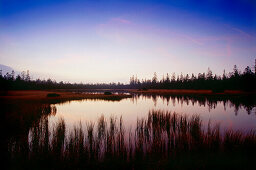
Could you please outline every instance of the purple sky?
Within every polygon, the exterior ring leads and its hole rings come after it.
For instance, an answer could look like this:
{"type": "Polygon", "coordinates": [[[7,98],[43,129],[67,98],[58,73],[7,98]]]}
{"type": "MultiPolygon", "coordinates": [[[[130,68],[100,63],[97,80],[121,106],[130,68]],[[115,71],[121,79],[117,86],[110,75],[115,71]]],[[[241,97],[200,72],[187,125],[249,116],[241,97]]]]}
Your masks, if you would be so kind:
{"type": "Polygon", "coordinates": [[[163,1],[83,1],[76,0],[72,1],[49,1],[45,0],[31,1],[1,0],[0,5],[0,64],[8,65],[18,71],[29,69],[34,78],[49,78],[73,82],[128,82],[130,76],[136,75],[140,78],[151,78],[156,71],[160,79],[164,73],[172,73],[181,74],[205,72],[209,66],[214,73],[222,74],[223,70],[231,71],[235,63],[242,71],[247,65],[252,66],[256,57],[256,4],[252,1],[241,1],[237,0],[231,1],[186,1],[182,0],[169,2],[163,1]]]}

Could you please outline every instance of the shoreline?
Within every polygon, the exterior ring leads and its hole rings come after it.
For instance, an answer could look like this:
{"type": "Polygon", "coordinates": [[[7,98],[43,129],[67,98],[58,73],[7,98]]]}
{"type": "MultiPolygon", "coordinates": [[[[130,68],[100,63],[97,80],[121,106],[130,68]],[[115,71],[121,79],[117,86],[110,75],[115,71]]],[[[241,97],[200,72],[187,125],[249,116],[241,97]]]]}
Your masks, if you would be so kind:
{"type": "Polygon", "coordinates": [[[137,90],[133,89],[135,90],[128,90],[133,93],[146,94],[171,95],[214,95],[218,96],[229,95],[256,95],[256,93],[255,91],[251,92],[249,92],[238,90],[224,90],[224,92],[214,92],[211,90],[197,90],[179,89],[155,89],[141,90],[137,90]]]}
{"type": "Polygon", "coordinates": [[[233,90],[225,90],[222,92],[214,92],[211,90],[204,90],[200,89],[196,90],[192,89],[148,89],[144,90],[140,89],[56,89],[56,91],[61,92],[103,92],[107,91],[112,92],[131,93],[151,94],[166,95],[186,95],[190,94],[205,95],[256,95],[256,91],[251,91],[233,90]]]}
{"type": "Polygon", "coordinates": [[[73,100],[91,99],[100,100],[108,100],[119,101],[125,98],[131,98],[132,94],[165,95],[197,95],[218,96],[227,96],[252,95],[256,95],[256,91],[250,92],[241,91],[235,90],[226,90],[220,93],[215,93],[210,90],[195,90],[177,89],[173,90],[167,89],[149,89],[145,90],[131,89],[66,89],[56,89],[54,90],[11,90],[4,93],[0,93],[0,100],[7,101],[30,101],[59,102],[63,102],[73,100]],[[81,93],[84,92],[115,92],[132,93],[130,94],[113,94],[107,95],[103,94],[99,94],[81,93]],[[47,97],[47,94],[51,94],[49,93],[54,93],[60,96],[47,97]]]}
{"type": "Polygon", "coordinates": [[[73,100],[91,99],[100,100],[106,100],[119,101],[125,98],[129,98],[133,96],[132,95],[124,94],[112,94],[108,95],[102,94],[89,94],[72,92],[68,92],[56,90],[15,90],[11,91],[7,91],[4,95],[0,95],[0,100],[7,101],[12,101],[23,102],[21,101],[27,102],[25,101],[34,102],[38,101],[41,102],[53,102],[55,103],[68,101],[73,100]],[[58,94],[59,96],[50,97],[46,96],[49,94],[58,94]]]}

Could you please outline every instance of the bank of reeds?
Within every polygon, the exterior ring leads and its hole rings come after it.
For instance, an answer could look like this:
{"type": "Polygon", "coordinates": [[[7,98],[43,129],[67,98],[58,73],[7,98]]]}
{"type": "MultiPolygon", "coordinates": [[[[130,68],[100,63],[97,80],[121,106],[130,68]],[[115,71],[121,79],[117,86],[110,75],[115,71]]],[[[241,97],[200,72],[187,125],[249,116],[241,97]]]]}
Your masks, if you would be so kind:
{"type": "Polygon", "coordinates": [[[84,127],[81,123],[77,126],[67,135],[65,123],[61,118],[51,132],[49,129],[48,120],[46,117],[35,124],[31,130],[26,142],[13,141],[9,143],[8,149],[11,168],[25,168],[40,169],[51,168],[56,169],[75,168],[118,168],[129,169],[140,168],[153,169],[158,168],[162,169],[167,168],[229,168],[233,167],[240,168],[255,167],[254,160],[256,160],[256,134],[252,131],[246,134],[236,131],[228,130],[221,136],[218,124],[212,127],[209,122],[207,130],[203,130],[201,120],[199,116],[192,116],[190,117],[170,112],[158,111],[150,111],[147,118],[138,120],[136,128],[132,132],[124,128],[122,117],[118,118],[112,116],[109,121],[102,115],[97,122],[89,122],[84,127]]]}

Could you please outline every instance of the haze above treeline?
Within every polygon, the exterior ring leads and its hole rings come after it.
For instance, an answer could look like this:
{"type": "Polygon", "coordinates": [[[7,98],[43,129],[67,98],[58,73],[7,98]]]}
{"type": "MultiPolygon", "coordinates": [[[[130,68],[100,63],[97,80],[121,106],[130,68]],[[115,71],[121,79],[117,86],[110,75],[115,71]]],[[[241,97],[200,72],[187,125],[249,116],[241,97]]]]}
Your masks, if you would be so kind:
{"type": "Polygon", "coordinates": [[[50,79],[44,80],[37,79],[33,81],[30,76],[29,70],[21,72],[21,74],[16,75],[14,70],[10,73],[2,74],[2,70],[0,70],[1,90],[10,90],[47,89],[139,89],[143,90],[152,89],[208,89],[212,90],[216,92],[222,92],[227,89],[232,90],[237,90],[252,91],[256,90],[256,59],[253,69],[248,66],[242,71],[238,69],[236,65],[234,65],[233,71],[228,73],[224,70],[222,75],[218,75],[213,73],[209,67],[206,73],[200,73],[196,75],[192,73],[191,75],[187,74],[185,75],[183,74],[177,75],[174,73],[171,75],[167,74],[162,76],[163,77],[158,77],[156,71],[151,79],[140,79],[135,76],[131,76],[129,84],[117,83],[85,83],[87,84],[79,83],[80,84],[74,83],[64,82],[62,81],[58,83],[54,80],[50,79]]]}
{"type": "MultiPolygon", "coordinates": [[[[200,73],[194,72],[190,73],[182,72],[177,72],[171,68],[169,72],[165,72],[163,73],[152,69],[152,73],[147,76],[140,76],[144,74],[142,73],[136,73],[132,72],[126,77],[124,77],[120,78],[124,81],[114,80],[115,81],[108,80],[104,80],[98,79],[94,81],[90,80],[84,80],[84,77],[79,80],[71,79],[67,77],[57,78],[52,75],[50,70],[48,73],[41,73],[33,72],[35,71],[29,69],[21,70],[17,70],[12,67],[2,64],[0,64],[0,71],[2,76],[4,76],[8,73],[10,76],[14,71],[14,77],[16,77],[19,75],[21,76],[22,74],[25,75],[29,73],[30,80],[35,80],[39,79],[45,81],[50,80],[57,83],[61,82],[65,83],[78,84],[108,84],[112,83],[121,84],[129,84],[133,76],[135,80],[136,79],[141,81],[144,80],[148,80],[152,79],[152,77],[156,75],[158,80],[160,81],[164,76],[166,79],[167,74],[171,77],[175,76],[176,78],[181,76],[186,77],[188,74],[190,78],[192,75],[197,76],[201,73],[201,74],[205,73],[206,74],[209,70],[211,71],[213,75],[222,76],[223,76],[224,71],[227,75],[234,71],[234,67],[230,70],[223,68],[221,73],[215,73],[210,67],[206,67],[206,70],[203,72],[198,72],[200,73]]],[[[247,67],[250,67],[253,72],[255,71],[255,63],[250,63],[247,67]]],[[[235,65],[241,74],[242,73],[246,67],[243,68],[239,65],[235,65]]],[[[107,74],[103,72],[102,74],[107,76],[107,74]]],[[[72,70],[69,71],[72,72],[72,70]]]]}

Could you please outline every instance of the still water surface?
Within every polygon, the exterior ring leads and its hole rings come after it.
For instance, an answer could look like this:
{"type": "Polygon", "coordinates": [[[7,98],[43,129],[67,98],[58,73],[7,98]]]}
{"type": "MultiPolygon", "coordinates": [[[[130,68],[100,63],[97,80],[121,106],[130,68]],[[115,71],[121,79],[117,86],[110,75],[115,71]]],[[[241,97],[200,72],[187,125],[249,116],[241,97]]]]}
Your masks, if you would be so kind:
{"type": "Polygon", "coordinates": [[[72,130],[74,126],[78,126],[80,121],[84,125],[89,122],[97,122],[100,116],[103,114],[107,121],[112,115],[118,119],[122,116],[125,129],[135,128],[138,119],[146,118],[150,110],[159,110],[175,112],[179,114],[183,114],[188,116],[199,115],[202,121],[203,128],[206,128],[210,119],[212,125],[219,123],[221,131],[229,129],[238,130],[245,132],[252,130],[256,130],[256,115],[255,113],[256,109],[254,104],[248,105],[235,100],[210,100],[206,99],[202,100],[193,99],[185,99],[182,97],[164,96],[151,96],[135,95],[131,98],[124,99],[120,101],[85,100],[68,102],[63,104],[57,104],[51,105],[56,107],[56,114],[49,116],[50,125],[54,125],[60,118],[63,118],[66,124],[68,130],[72,130]]]}

